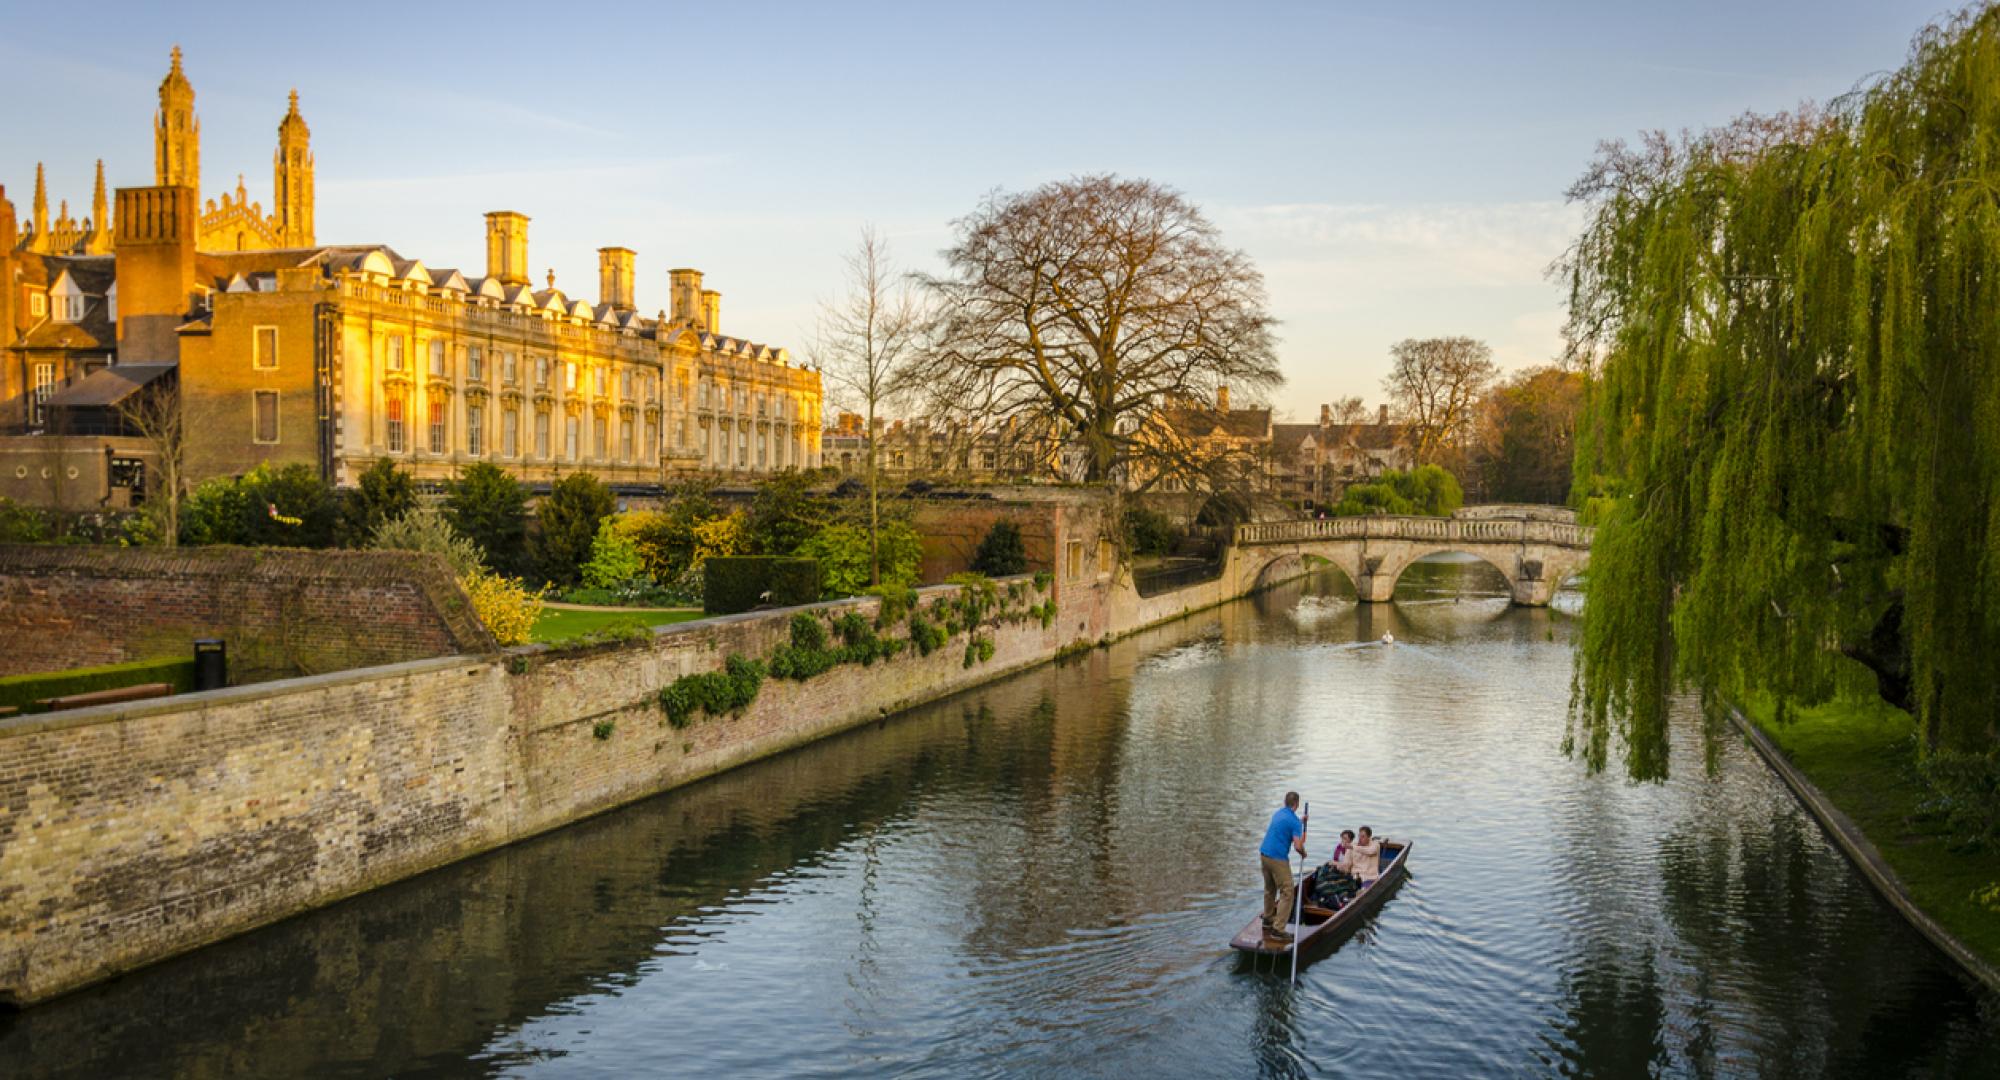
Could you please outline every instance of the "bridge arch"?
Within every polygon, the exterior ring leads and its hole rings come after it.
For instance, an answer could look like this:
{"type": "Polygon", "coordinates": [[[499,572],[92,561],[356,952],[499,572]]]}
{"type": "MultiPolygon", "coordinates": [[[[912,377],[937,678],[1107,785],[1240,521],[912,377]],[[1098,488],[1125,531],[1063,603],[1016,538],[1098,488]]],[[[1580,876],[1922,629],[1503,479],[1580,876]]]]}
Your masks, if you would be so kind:
{"type": "Polygon", "coordinates": [[[1495,567],[1509,583],[1514,603],[1545,607],[1563,582],[1586,566],[1594,530],[1576,524],[1573,513],[1562,507],[1484,507],[1452,517],[1382,516],[1248,523],[1235,528],[1232,557],[1237,561],[1240,592],[1272,584],[1281,574],[1303,572],[1305,556],[1317,555],[1340,567],[1353,584],[1358,598],[1370,602],[1391,601],[1395,585],[1410,564],[1429,555],[1454,551],[1474,556],[1495,567]]]}
{"type": "Polygon", "coordinates": [[[1475,558],[1497,572],[1512,591],[1519,573],[1518,560],[1502,560],[1502,554],[1488,547],[1469,544],[1458,547],[1444,546],[1433,548],[1410,547],[1399,553],[1392,563],[1388,557],[1373,572],[1377,580],[1387,579],[1378,589],[1382,599],[1392,598],[1397,585],[1409,567],[1428,557],[1444,554],[1457,554],[1475,558]]]}

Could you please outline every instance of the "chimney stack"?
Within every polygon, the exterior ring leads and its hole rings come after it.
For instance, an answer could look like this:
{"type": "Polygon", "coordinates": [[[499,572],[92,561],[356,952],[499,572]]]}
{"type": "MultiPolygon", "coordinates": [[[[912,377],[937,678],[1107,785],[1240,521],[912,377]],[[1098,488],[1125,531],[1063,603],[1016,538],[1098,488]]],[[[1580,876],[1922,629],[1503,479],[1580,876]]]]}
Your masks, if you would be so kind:
{"type": "Polygon", "coordinates": [[[719,323],[720,292],[712,290],[703,290],[701,293],[704,327],[707,332],[713,334],[720,334],[719,323]]]}
{"type": "Polygon", "coordinates": [[[116,190],[115,280],[120,287],[116,331],[120,361],[174,362],[179,360],[179,340],[176,330],[190,310],[195,280],[196,195],[192,187],[169,185],[116,190]]]}
{"type": "Polygon", "coordinates": [[[510,211],[495,211],[486,214],[487,256],[486,275],[505,286],[529,285],[527,262],[527,227],[530,219],[525,215],[510,211]]]}
{"type": "Polygon", "coordinates": [[[1328,426],[1332,423],[1331,409],[1329,404],[1321,404],[1319,423],[1322,427],[1328,426]]]}
{"type": "Polygon", "coordinates": [[[1216,407],[1218,412],[1225,413],[1230,412],[1230,393],[1227,385],[1222,385],[1217,387],[1216,396],[1216,407]]]}
{"type": "Polygon", "coordinates": [[[702,274],[698,270],[686,268],[670,270],[671,292],[671,313],[675,321],[700,329],[702,325],[702,274]]]}
{"type": "Polygon", "coordinates": [[[1389,424],[1389,407],[1386,403],[1379,406],[1378,415],[1378,422],[1381,426],[1389,424]]]}
{"type": "Polygon", "coordinates": [[[600,302],[620,310],[634,310],[634,281],[635,251],[621,247],[600,248],[600,302]]]}

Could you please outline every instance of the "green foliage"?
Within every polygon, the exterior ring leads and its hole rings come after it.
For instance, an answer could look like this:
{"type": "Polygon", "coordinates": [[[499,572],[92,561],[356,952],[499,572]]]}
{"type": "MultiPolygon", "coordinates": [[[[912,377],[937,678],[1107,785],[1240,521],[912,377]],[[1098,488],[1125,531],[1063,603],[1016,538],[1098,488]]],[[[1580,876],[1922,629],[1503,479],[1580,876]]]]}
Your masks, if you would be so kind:
{"type": "Polygon", "coordinates": [[[577,584],[583,566],[591,557],[592,546],[602,522],[615,511],[616,501],[611,491],[590,472],[577,472],[563,477],[552,486],[550,493],[536,507],[537,530],[530,539],[530,546],[538,571],[544,579],[560,587],[577,584]]]}
{"type": "Polygon", "coordinates": [[[479,462],[464,468],[451,485],[445,501],[445,514],[454,529],[477,545],[484,554],[486,563],[500,574],[519,575],[527,571],[526,537],[527,491],[511,474],[491,463],[479,462]]]}
{"type": "Polygon", "coordinates": [[[1795,704],[1828,701],[1838,688],[1841,653],[1873,669],[1881,697],[1914,713],[1924,751],[1989,752],[2000,729],[2000,681],[1991,676],[2000,648],[2000,365],[2000,156],[1991,151],[2000,102],[2000,9],[1977,7],[1919,35],[1906,64],[1823,112],[1745,119],[1723,129],[1606,152],[1573,191],[1587,205],[1587,226],[1568,259],[1573,350],[1598,361],[1577,438],[1576,483],[1616,477],[1621,504],[1599,517],[1580,643],[1572,745],[1601,768],[1616,736],[1634,776],[1665,775],[1669,694],[1691,686],[1712,704],[1762,687],[1795,704]]]}
{"type": "Polygon", "coordinates": [[[761,606],[784,607],[816,602],[820,598],[819,567],[814,560],[763,556],[711,557],[704,566],[704,610],[711,615],[734,614],[761,606]]]}
{"type": "Polygon", "coordinates": [[[1022,573],[1027,567],[1026,554],[1019,526],[1011,520],[1002,520],[994,523],[982,539],[971,563],[971,570],[991,576],[1006,576],[1022,573]]]}
{"type": "Polygon", "coordinates": [[[964,655],[963,667],[970,668],[976,663],[982,663],[990,660],[995,651],[995,644],[991,638],[983,635],[974,635],[968,641],[964,655]]]}
{"type": "Polygon", "coordinates": [[[1408,471],[1388,470],[1373,482],[1351,485],[1344,491],[1342,500],[1331,510],[1333,516],[1358,516],[1372,514],[1447,516],[1464,504],[1463,493],[1456,479],[1441,466],[1430,464],[1408,471]]]}
{"type": "Polygon", "coordinates": [[[790,556],[819,531],[830,515],[831,509],[826,500],[811,493],[812,478],[807,474],[793,470],[787,470],[770,477],[760,484],[753,499],[747,522],[748,539],[753,551],[766,556],[790,556]]]}
{"type": "Polygon", "coordinates": [[[593,725],[592,732],[594,738],[601,741],[610,739],[615,730],[615,721],[607,719],[598,721],[593,725]]]}
{"type": "Polygon", "coordinates": [[[1053,581],[1053,576],[1051,572],[1046,570],[1037,570],[1033,577],[1033,586],[1038,593],[1044,593],[1048,591],[1053,581]]]}
{"type": "Polygon", "coordinates": [[[567,650],[651,640],[653,633],[651,625],[643,619],[636,616],[621,616],[611,621],[578,634],[553,640],[545,638],[554,650],[567,650]]]}
{"type": "Polygon", "coordinates": [[[175,693],[189,693],[194,689],[195,663],[191,655],[185,658],[146,660],[57,671],[0,677],[0,706],[15,706],[25,713],[43,711],[35,704],[38,700],[160,682],[170,683],[175,693]]]}
{"type": "Polygon", "coordinates": [[[262,462],[240,477],[217,477],[200,484],[189,497],[181,513],[182,542],[193,544],[227,544],[321,548],[333,545],[336,516],[334,495],[313,466],[297,463],[276,468],[262,462]]]}
{"type": "MultiPolygon", "coordinates": [[[[560,594],[561,601],[570,604],[604,607],[656,608],[686,606],[687,602],[676,590],[655,585],[649,578],[641,576],[605,588],[581,587],[567,590],[560,594]]],[[[698,594],[693,601],[700,602],[698,594]]]]}
{"type": "Polygon", "coordinates": [[[947,584],[959,585],[959,594],[946,602],[946,631],[951,635],[976,629],[999,604],[999,594],[996,584],[983,574],[968,572],[953,575],[947,578],[947,584]]]}
{"type": "Polygon", "coordinates": [[[50,515],[38,507],[20,503],[0,496],[0,543],[41,543],[51,539],[54,531],[50,515]]]}
{"type": "Polygon", "coordinates": [[[676,728],[683,728],[692,723],[697,709],[715,717],[742,710],[754,702],[766,673],[763,662],[732,654],[725,660],[725,670],[681,677],[661,690],[657,697],[669,723],[676,728]]]}
{"type": "MultiPolygon", "coordinates": [[[[844,522],[826,525],[797,547],[796,555],[819,562],[825,596],[857,596],[869,588],[871,559],[866,526],[844,522]]],[[[908,521],[886,520],[878,527],[877,538],[881,583],[888,586],[908,585],[916,581],[921,563],[921,539],[908,521]]]]}
{"type": "Polygon", "coordinates": [[[442,513],[434,508],[418,506],[378,525],[367,545],[373,549],[418,551],[441,556],[457,578],[468,576],[485,570],[482,553],[476,544],[456,532],[442,513]]]}
{"type": "Polygon", "coordinates": [[[1040,604],[1030,606],[1027,610],[1028,615],[1038,621],[1045,631],[1052,625],[1057,613],[1057,607],[1055,602],[1052,598],[1040,604]]]}
{"type": "Polygon", "coordinates": [[[878,610],[875,624],[878,629],[887,627],[899,621],[914,607],[916,600],[915,590],[906,585],[885,585],[870,591],[879,598],[878,610]]]}
{"type": "Polygon", "coordinates": [[[2000,751],[1977,754],[1940,748],[1925,756],[1920,765],[1920,774],[1933,796],[1920,807],[1920,813],[1942,820],[1962,849],[1979,850],[2000,842],[2000,751]]]}
{"type": "Polygon", "coordinates": [[[908,618],[910,640],[921,656],[927,656],[945,644],[950,635],[946,629],[930,621],[922,612],[912,611],[908,618]]]}
{"type": "Polygon", "coordinates": [[[1153,556],[1171,554],[1181,540],[1181,532],[1169,517],[1163,513],[1143,507],[1134,507],[1125,512],[1124,521],[1131,548],[1136,555],[1153,556]]]}
{"type": "Polygon", "coordinates": [[[383,525],[405,516],[419,506],[414,476],[390,458],[379,458],[357,477],[353,488],[341,490],[338,494],[338,538],[343,547],[383,546],[373,542],[383,525]]]}
{"type": "Polygon", "coordinates": [[[1561,504],[1569,500],[1574,469],[1574,431],[1585,388],[1584,375],[1555,365],[1522,370],[1494,388],[1480,405],[1484,437],[1473,458],[1484,500],[1495,502],[1561,504]]]}
{"type": "Polygon", "coordinates": [[[616,589],[640,579],[650,582],[636,542],[620,525],[620,517],[607,517],[600,524],[592,545],[590,559],[582,568],[582,579],[586,586],[599,589],[616,589]]]}

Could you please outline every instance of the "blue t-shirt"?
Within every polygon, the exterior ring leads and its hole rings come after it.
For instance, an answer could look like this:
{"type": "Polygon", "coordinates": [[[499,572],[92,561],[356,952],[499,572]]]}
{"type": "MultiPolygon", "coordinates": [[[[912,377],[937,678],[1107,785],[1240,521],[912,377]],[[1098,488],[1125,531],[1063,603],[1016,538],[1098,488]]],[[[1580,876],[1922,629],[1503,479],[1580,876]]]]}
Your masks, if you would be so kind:
{"type": "Polygon", "coordinates": [[[1288,807],[1281,806],[1273,815],[1260,849],[1260,854],[1267,857],[1284,860],[1289,860],[1293,840],[1303,834],[1303,825],[1296,813],[1288,807]]]}

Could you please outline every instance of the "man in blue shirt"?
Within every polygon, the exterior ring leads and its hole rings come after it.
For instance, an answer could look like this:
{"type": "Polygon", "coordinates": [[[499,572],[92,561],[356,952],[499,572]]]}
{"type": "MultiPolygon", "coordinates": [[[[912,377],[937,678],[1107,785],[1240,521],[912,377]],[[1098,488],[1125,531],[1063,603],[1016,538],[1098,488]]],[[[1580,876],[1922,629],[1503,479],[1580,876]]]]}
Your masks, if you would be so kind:
{"type": "Polygon", "coordinates": [[[1296,791],[1286,793],[1283,805],[1272,816],[1260,849],[1260,861],[1264,890],[1263,924],[1266,937],[1280,943],[1291,942],[1293,935],[1285,929],[1292,912],[1295,885],[1289,860],[1292,850],[1304,856],[1304,826],[1297,813],[1300,797],[1296,791]]]}

